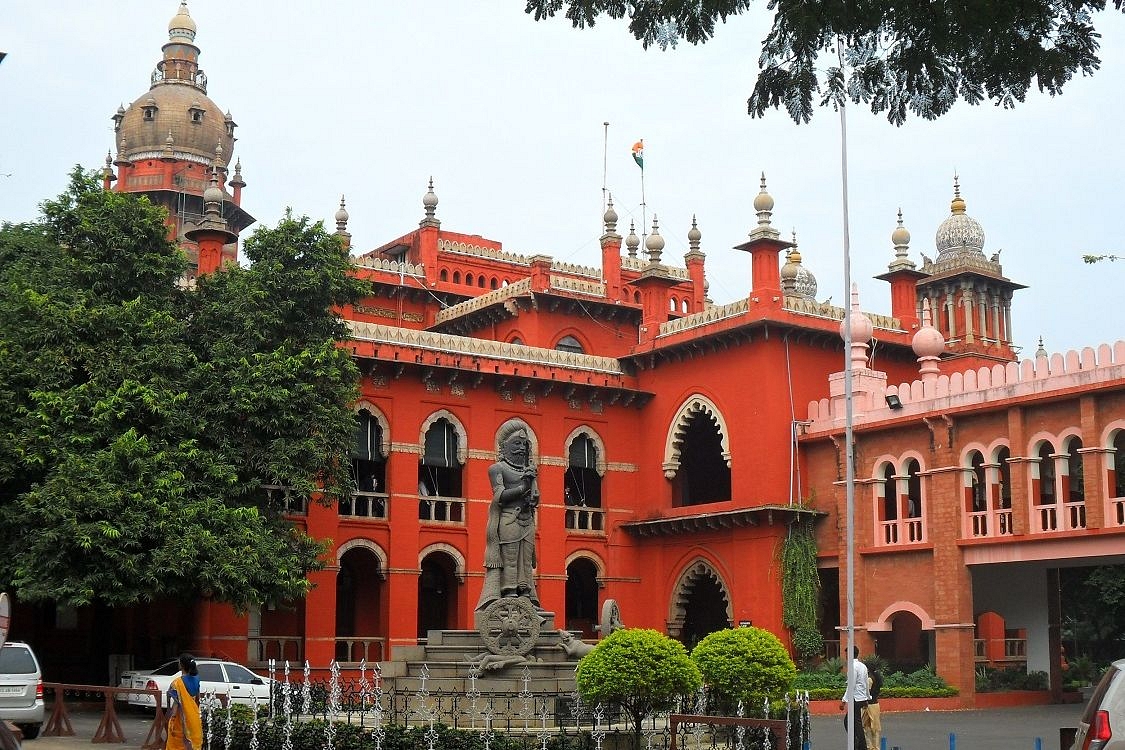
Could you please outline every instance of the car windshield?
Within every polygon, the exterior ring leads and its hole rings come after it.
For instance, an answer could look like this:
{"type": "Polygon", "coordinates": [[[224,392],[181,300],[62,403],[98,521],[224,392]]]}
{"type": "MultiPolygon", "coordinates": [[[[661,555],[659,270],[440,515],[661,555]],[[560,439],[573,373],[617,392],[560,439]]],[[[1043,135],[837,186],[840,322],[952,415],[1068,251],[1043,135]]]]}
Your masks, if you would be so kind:
{"type": "Polygon", "coordinates": [[[23,646],[12,645],[0,648],[0,674],[30,674],[37,671],[35,661],[29,649],[23,646]]]}

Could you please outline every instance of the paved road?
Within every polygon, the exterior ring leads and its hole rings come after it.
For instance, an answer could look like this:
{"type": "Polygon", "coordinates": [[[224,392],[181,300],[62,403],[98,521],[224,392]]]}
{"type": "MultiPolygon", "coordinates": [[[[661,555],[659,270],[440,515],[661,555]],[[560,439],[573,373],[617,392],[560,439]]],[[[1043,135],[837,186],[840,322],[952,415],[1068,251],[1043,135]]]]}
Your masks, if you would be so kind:
{"type": "MultiPolygon", "coordinates": [[[[902,750],[1060,750],[1059,731],[1061,727],[1075,727],[1082,710],[1082,705],[1071,704],[972,711],[948,711],[884,713],[882,719],[888,750],[898,747],[902,750]]],[[[71,715],[76,736],[64,738],[42,736],[35,740],[25,742],[24,750],[95,750],[90,742],[101,718],[101,713],[82,712],[71,715]]],[[[836,716],[812,716],[812,750],[847,750],[841,714],[836,716]]],[[[143,743],[152,721],[150,714],[127,711],[119,716],[126,739],[125,745],[109,745],[124,750],[137,750],[143,743]]]]}
{"type": "MultiPolygon", "coordinates": [[[[882,722],[888,750],[897,746],[903,750],[963,750],[1039,750],[1060,750],[1060,727],[1076,727],[1083,708],[1080,704],[1071,704],[985,710],[882,713],[882,722]]],[[[814,716],[812,722],[813,750],[846,750],[847,742],[841,716],[814,716]]]]}

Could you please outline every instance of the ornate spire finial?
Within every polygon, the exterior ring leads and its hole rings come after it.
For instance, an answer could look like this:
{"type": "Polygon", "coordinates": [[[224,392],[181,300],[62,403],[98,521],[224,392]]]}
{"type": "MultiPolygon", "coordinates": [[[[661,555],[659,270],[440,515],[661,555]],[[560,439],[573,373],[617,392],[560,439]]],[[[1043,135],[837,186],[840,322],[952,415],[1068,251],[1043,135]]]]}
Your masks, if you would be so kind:
{"type": "Polygon", "coordinates": [[[762,171],[760,181],[760,191],[753,201],[753,205],[758,217],[758,230],[772,229],[770,225],[774,201],[771,195],[767,191],[765,174],[762,171]]]}
{"type": "Polygon", "coordinates": [[[909,231],[904,227],[902,209],[899,207],[897,215],[897,226],[892,232],[891,239],[895,249],[895,257],[888,267],[890,271],[915,268],[915,264],[908,258],[909,245],[911,237],[909,231]]]}
{"type": "Polygon", "coordinates": [[[654,213],[652,231],[646,239],[645,244],[646,250],[649,256],[649,262],[655,264],[661,262],[662,252],[665,245],[665,241],[659,233],[657,216],[654,213]]]}
{"type": "Polygon", "coordinates": [[[428,183],[428,189],[426,193],[423,197],[423,205],[425,212],[425,216],[422,222],[422,226],[439,226],[440,222],[436,218],[436,208],[439,202],[438,197],[434,191],[434,185],[432,175],[428,183]]]}
{"type": "Polygon", "coordinates": [[[350,217],[346,209],[345,196],[341,195],[339,208],[335,214],[336,225],[338,233],[345,233],[347,229],[347,223],[350,217]]]}
{"type": "Polygon", "coordinates": [[[701,237],[701,232],[698,228],[695,214],[693,214],[691,227],[688,232],[689,252],[699,252],[701,237]]]}
{"type": "Polygon", "coordinates": [[[912,349],[917,356],[920,367],[920,373],[924,381],[929,381],[936,378],[940,373],[937,363],[941,354],[945,348],[945,340],[941,332],[932,325],[932,317],[931,306],[929,298],[922,298],[922,320],[921,325],[912,339],[912,349]]]}
{"type": "Polygon", "coordinates": [[[1044,346],[1044,340],[1041,335],[1038,339],[1038,347],[1035,354],[1037,358],[1040,357],[1047,357],[1048,353],[1044,346]]]}
{"type": "Polygon", "coordinates": [[[845,332],[850,332],[851,351],[850,355],[851,369],[856,370],[866,369],[868,343],[871,339],[874,331],[874,327],[870,319],[860,309],[858,285],[853,282],[850,294],[851,299],[850,308],[850,313],[840,325],[841,338],[845,338],[845,332]],[[850,321],[850,331],[846,327],[850,321]]]}
{"type": "Polygon", "coordinates": [[[964,214],[966,211],[966,203],[960,194],[959,179],[958,175],[955,172],[954,181],[954,196],[951,202],[951,213],[956,214],[964,214]]]}
{"type": "Polygon", "coordinates": [[[635,231],[634,221],[631,218],[629,233],[626,240],[627,253],[629,257],[637,257],[640,240],[635,231]]]}
{"type": "Polygon", "coordinates": [[[619,218],[614,208],[612,194],[608,194],[608,201],[606,210],[603,216],[604,225],[606,234],[616,234],[616,224],[619,218]]]}

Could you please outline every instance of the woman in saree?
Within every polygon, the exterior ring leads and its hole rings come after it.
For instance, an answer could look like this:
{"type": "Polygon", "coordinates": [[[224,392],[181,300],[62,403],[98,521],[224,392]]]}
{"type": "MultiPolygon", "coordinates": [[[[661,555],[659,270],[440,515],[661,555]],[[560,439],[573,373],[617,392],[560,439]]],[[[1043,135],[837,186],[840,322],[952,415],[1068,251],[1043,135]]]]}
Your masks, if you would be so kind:
{"type": "Polygon", "coordinates": [[[180,675],[173,680],[167,693],[168,700],[167,733],[166,750],[202,750],[202,726],[198,698],[200,690],[200,680],[195,660],[191,655],[186,653],[179,656],[180,675]]]}

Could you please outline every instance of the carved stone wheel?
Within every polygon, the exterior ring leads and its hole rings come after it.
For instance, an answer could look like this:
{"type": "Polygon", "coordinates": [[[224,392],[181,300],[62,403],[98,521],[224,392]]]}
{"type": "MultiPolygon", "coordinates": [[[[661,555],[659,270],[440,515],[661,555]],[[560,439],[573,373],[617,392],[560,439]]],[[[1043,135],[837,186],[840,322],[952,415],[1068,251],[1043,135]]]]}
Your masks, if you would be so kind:
{"type": "Polygon", "coordinates": [[[540,634],[541,618],[535,607],[528,598],[523,597],[497,599],[485,608],[478,633],[491,653],[503,655],[527,655],[535,645],[540,634]]]}
{"type": "Polygon", "coordinates": [[[602,637],[609,636],[613,631],[624,628],[621,618],[619,607],[615,599],[606,599],[602,606],[600,622],[598,629],[602,637]]]}

